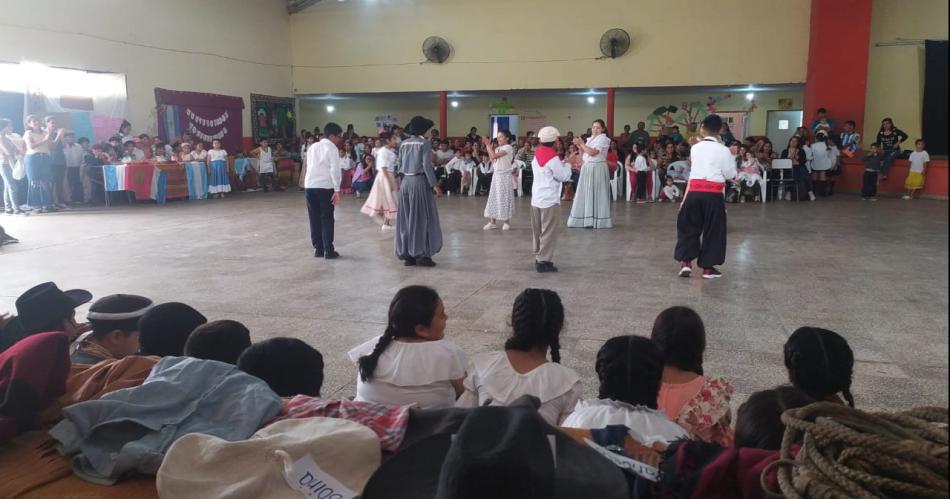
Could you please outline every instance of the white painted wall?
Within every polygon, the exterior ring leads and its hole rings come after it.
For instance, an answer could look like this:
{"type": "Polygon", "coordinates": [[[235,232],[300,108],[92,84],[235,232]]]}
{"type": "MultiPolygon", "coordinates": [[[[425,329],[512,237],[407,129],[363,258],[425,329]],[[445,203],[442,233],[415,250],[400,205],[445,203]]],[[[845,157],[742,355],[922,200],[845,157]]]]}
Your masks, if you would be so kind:
{"type": "Polygon", "coordinates": [[[0,62],[32,61],[48,65],[88,70],[123,73],[127,76],[129,118],[136,132],[154,133],[156,128],[154,88],[207,92],[237,96],[245,98],[244,136],[250,136],[249,93],[291,96],[289,18],[283,0],[3,0],[0,19],[0,62]],[[137,46],[94,38],[101,37],[152,47],[137,46]],[[180,53],[150,47],[200,52],[205,54],[180,53]],[[276,65],[271,66],[226,59],[226,57],[276,65]]]}

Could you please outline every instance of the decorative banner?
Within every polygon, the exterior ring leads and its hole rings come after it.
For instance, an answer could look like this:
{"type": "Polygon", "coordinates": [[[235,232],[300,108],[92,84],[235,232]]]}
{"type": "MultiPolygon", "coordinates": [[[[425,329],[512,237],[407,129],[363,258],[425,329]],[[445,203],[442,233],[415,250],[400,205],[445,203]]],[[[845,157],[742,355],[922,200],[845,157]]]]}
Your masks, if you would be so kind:
{"type": "Polygon", "coordinates": [[[155,93],[160,137],[167,142],[174,141],[186,133],[205,143],[209,147],[212,140],[221,139],[223,148],[234,154],[242,150],[242,134],[243,130],[242,113],[244,103],[243,98],[223,95],[169,90],[156,88],[155,93]]]}
{"type": "Polygon", "coordinates": [[[251,94],[252,126],[252,135],[255,145],[262,139],[283,142],[287,145],[296,137],[296,121],[294,112],[295,104],[295,98],[290,98],[256,94],[251,94]]]}
{"type": "Polygon", "coordinates": [[[382,132],[388,129],[390,129],[394,126],[398,125],[398,115],[389,113],[381,115],[375,117],[375,125],[378,132],[382,132]]]}

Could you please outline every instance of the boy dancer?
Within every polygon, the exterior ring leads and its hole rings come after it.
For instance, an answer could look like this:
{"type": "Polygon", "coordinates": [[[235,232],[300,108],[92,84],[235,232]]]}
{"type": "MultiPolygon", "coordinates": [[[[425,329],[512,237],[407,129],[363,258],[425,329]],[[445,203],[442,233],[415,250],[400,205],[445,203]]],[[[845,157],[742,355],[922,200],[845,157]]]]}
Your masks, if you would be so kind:
{"type": "Polygon", "coordinates": [[[560,199],[560,189],[562,184],[570,179],[572,172],[570,167],[562,163],[553,147],[559,135],[559,131],[555,127],[548,126],[541,129],[537,134],[541,144],[534,152],[532,163],[533,180],[531,206],[531,218],[533,237],[533,248],[536,259],[536,271],[540,273],[558,272],[553,262],[561,216],[560,199]]]}
{"type": "Polygon", "coordinates": [[[340,157],[339,148],[343,143],[341,126],[331,121],[323,128],[327,136],[307,149],[307,170],[304,185],[310,226],[311,240],[314,251],[314,257],[319,258],[334,259],[340,256],[334,247],[334,207],[339,201],[339,194],[345,159],[340,157]]]}
{"type": "Polygon", "coordinates": [[[703,120],[701,128],[702,139],[691,150],[691,168],[688,185],[678,214],[677,229],[678,240],[673,257],[682,264],[678,276],[690,277],[692,270],[692,261],[698,258],[698,263],[704,270],[703,279],[716,279],[722,275],[714,266],[724,264],[726,248],[726,213],[724,199],[725,180],[736,177],[736,163],[730,151],[718,138],[722,127],[722,119],[713,113],[703,120]]]}

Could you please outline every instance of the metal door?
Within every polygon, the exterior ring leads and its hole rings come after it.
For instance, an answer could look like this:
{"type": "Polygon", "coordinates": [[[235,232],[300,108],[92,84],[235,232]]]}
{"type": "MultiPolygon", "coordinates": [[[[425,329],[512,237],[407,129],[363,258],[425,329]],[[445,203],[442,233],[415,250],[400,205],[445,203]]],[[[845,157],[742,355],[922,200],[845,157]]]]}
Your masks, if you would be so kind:
{"type": "Polygon", "coordinates": [[[802,125],[803,114],[803,110],[770,110],[767,114],[767,122],[766,135],[773,144],[773,148],[776,152],[780,152],[786,148],[787,143],[798,127],[802,125]]]}

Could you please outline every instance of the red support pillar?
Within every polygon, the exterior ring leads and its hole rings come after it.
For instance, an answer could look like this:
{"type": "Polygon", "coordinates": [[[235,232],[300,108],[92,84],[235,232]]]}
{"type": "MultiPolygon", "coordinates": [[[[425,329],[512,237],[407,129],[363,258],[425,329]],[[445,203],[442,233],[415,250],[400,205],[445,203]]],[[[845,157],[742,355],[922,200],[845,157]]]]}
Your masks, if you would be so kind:
{"type": "Polygon", "coordinates": [[[614,128],[615,95],[615,88],[607,88],[606,119],[606,123],[608,131],[608,134],[614,134],[610,136],[612,137],[616,136],[614,128]]]}
{"type": "Polygon", "coordinates": [[[817,109],[824,106],[828,111],[828,116],[833,118],[838,132],[843,128],[844,121],[855,120],[858,132],[863,132],[872,8],[872,0],[811,0],[809,49],[806,81],[804,89],[804,125],[809,126],[814,119],[817,109]]]}
{"type": "Polygon", "coordinates": [[[447,124],[447,92],[443,90],[439,92],[439,130],[441,137],[448,137],[447,124]]]}

